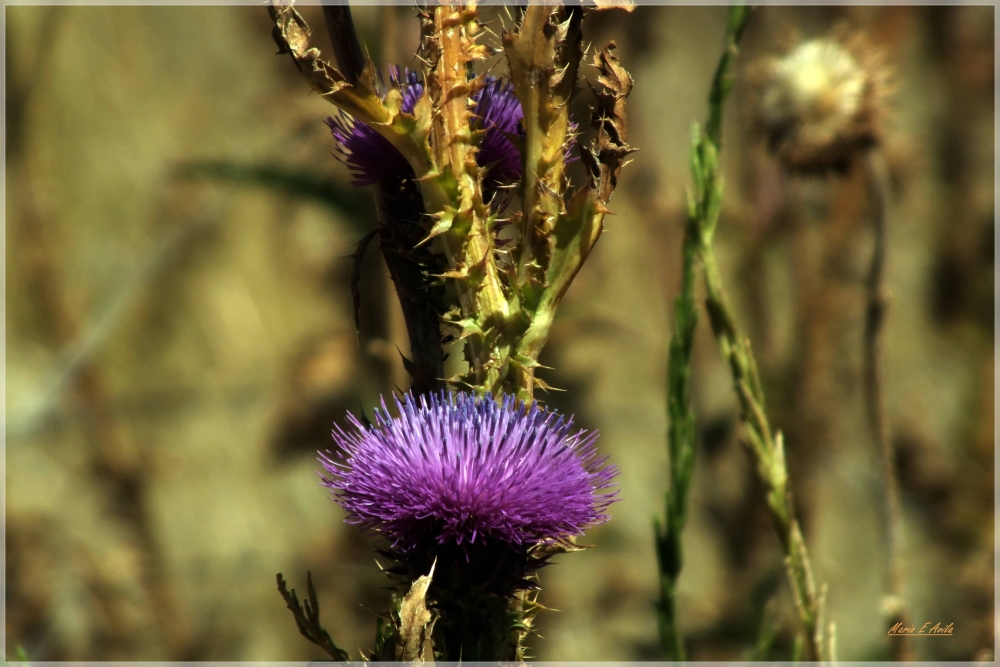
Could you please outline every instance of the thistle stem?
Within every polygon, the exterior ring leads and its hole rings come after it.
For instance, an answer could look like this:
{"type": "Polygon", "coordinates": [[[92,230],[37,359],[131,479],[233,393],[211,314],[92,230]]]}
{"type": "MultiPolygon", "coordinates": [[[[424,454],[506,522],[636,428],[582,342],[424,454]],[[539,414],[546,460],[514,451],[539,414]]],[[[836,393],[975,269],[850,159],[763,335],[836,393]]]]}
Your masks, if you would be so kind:
{"type": "Polygon", "coordinates": [[[322,5],[324,17],[338,69],[350,84],[357,83],[364,69],[366,59],[363,54],[353,21],[349,4],[344,0],[335,4],[329,0],[323,0],[322,5]]]}
{"type": "MultiPolygon", "coordinates": [[[[868,418],[873,438],[881,456],[885,530],[887,545],[887,582],[885,603],[886,625],[890,628],[899,623],[907,625],[907,610],[901,596],[902,578],[899,560],[901,513],[894,464],[894,449],[885,412],[883,389],[882,334],[888,299],[884,278],[887,249],[887,230],[889,222],[890,185],[888,171],[883,155],[877,148],[866,153],[863,161],[874,211],[873,225],[874,247],[867,282],[868,291],[864,337],[865,366],[864,385],[868,418]]],[[[893,661],[907,661],[913,658],[906,635],[896,635],[891,638],[893,661]]]]}
{"type": "MultiPolygon", "coordinates": [[[[470,84],[467,78],[468,65],[482,57],[475,42],[477,27],[474,1],[458,6],[444,4],[434,9],[433,19],[439,54],[429,89],[436,96],[435,105],[437,112],[432,129],[436,168],[443,171],[450,169],[455,183],[447,187],[432,187],[428,181],[423,188],[427,212],[433,214],[451,210],[461,224],[453,223],[452,229],[442,234],[442,248],[452,270],[464,275],[454,277],[463,318],[475,320],[483,333],[503,326],[508,317],[507,302],[496,265],[492,235],[485,220],[488,214],[477,182],[478,170],[475,161],[476,147],[471,138],[471,115],[467,102],[470,84]]],[[[497,391],[501,379],[499,369],[505,365],[509,349],[495,349],[483,334],[471,334],[466,341],[470,370],[469,383],[479,391],[497,391]]]]}
{"type": "Polygon", "coordinates": [[[440,322],[444,301],[443,288],[427,275],[426,267],[432,259],[429,252],[419,244],[423,236],[421,221],[423,204],[418,187],[411,180],[379,183],[376,193],[376,205],[379,216],[379,239],[381,250],[401,308],[410,346],[410,360],[404,359],[404,366],[411,379],[411,388],[415,393],[424,394],[439,390],[444,373],[444,356],[441,341],[440,322]],[[387,224],[385,219],[396,220],[395,224],[387,224]]]}
{"type": "Polygon", "coordinates": [[[517,278],[519,285],[527,283],[529,267],[532,262],[537,235],[552,212],[549,207],[542,207],[539,203],[545,192],[539,188],[541,183],[558,195],[562,195],[564,162],[558,152],[562,151],[569,125],[568,93],[564,99],[555,99],[555,91],[542,81],[546,70],[554,64],[556,53],[551,44],[553,39],[545,30],[556,7],[541,4],[533,4],[527,7],[519,24],[517,48],[531,56],[522,58],[527,66],[513,73],[523,111],[524,138],[523,211],[517,278]],[[531,85],[521,84],[522,77],[531,81],[531,85]],[[557,137],[557,141],[550,141],[550,135],[557,137]]]}

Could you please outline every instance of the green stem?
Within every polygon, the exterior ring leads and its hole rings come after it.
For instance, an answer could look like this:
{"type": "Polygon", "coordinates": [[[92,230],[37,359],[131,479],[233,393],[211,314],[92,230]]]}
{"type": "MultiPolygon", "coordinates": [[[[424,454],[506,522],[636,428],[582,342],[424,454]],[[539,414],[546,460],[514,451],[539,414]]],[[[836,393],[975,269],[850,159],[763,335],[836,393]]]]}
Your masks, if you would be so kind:
{"type": "Polygon", "coordinates": [[[727,24],[726,47],[715,72],[709,98],[709,118],[706,124],[706,134],[719,150],[721,147],[721,131],[722,115],[725,99],[731,89],[733,81],[731,71],[733,63],[738,53],[738,44],[748,23],[752,8],[738,3],[730,8],[727,24]]]}
{"type": "Polygon", "coordinates": [[[697,309],[695,301],[696,266],[705,244],[706,231],[714,228],[719,202],[713,191],[715,182],[714,154],[721,141],[721,122],[724,103],[732,84],[731,69],[737,53],[737,44],[749,19],[750,9],[738,4],[730,9],[724,51],[714,75],[709,97],[709,116],[706,140],[712,145],[707,156],[701,144],[695,144],[693,159],[697,191],[689,202],[683,249],[683,261],[680,293],[674,302],[674,328],[669,347],[667,396],[670,485],[665,500],[666,520],[664,526],[657,520],[655,525],[657,553],[660,573],[660,598],[658,602],[658,625],[667,660],[682,661],[687,657],[678,623],[677,600],[677,581],[683,564],[681,535],[687,520],[687,502],[694,467],[696,444],[696,424],[691,402],[691,357],[697,321],[697,309]],[[709,177],[703,179],[701,165],[711,164],[709,177]]]}
{"type": "Polygon", "coordinates": [[[717,168],[717,155],[721,139],[721,111],[725,97],[732,85],[729,70],[737,52],[737,41],[745,27],[748,16],[745,8],[735,7],[731,10],[727,33],[727,45],[714,79],[710,99],[710,112],[705,134],[701,136],[695,126],[691,165],[696,189],[689,203],[689,217],[695,221],[695,233],[699,236],[697,253],[706,290],[706,308],[723,357],[729,365],[736,393],[741,407],[741,420],[745,427],[747,449],[766,492],[767,505],[783,549],[790,583],[802,625],[808,657],[813,660],[828,659],[824,646],[824,631],[822,626],[823,596],[817,592],[807,549],[794,511],[781,433],[772,429],[767,418],[764,391],[749,339],[738,326],[734,311],[725,294],[712,243],[722,202],[722,183],[717,168]]]}
{"type": "Polygon", "coordinates": [[[723,356],[729,364],[742,412],[741,418],[746,428],[747,447],[767,494],[767,503],[786,557],[791,583],[811,659],[823,660],[823,628],[818,625],[821,608],[805,543],[795,513],[788,481],[788,475],[781,435],[771,429],[764,410],[764,396],[754,357],[748,339],[737,326],[734,313],[724,293],[713,249],[707,242],[700,250],[707,296],[706,304],[723,356]]]}
{"type": "Polygon", "coordinates": [[[668,365],[667,405],[669,418],[668,445],[670,464],[670,486],[666,495],[666,524],[664,529],[657,523],[657,552],[660,570],[659,629],[667,660],[684,661],[686,656],[682,636],[677,623],[676,584],[682,565],[682,551],[681,536],[687,517],[687,500],[695,459],[695,420],[690,397],[691,356],[697,319],[694,291],[696,271],[695,266],[699,245],[696,223],[692,218],[688,224],[684,241],[681,291],[674,304],[674,330],[670,343],[668,365]]]}

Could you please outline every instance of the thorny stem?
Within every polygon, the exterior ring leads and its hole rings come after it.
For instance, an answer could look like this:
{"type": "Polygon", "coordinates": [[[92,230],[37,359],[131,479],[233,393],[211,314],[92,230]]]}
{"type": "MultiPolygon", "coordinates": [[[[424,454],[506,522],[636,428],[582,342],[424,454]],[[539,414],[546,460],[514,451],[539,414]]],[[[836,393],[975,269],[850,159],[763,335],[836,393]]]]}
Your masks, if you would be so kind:
{"type": "Polygon", "coordinates": [[[434,257],[425,246],[418,246],[424,235],[421,219],[423,206],[419,190],[415,183],[406,179],[391,179],[376,185],[376,205],[379,218],[378,232],[380,247],[396,293],[405,324],[410,348],[410,359],[403,358],[403,363],[411,381],[410,390],[419,395],[439,390],[444,376],[444,356],[441,343],[440,322],[443,299],[443,288],[427,275],[427,267],[434,257]]]}
{"type": "MultiPolygon", "coordinates": [[[[467,276],[455,277],[463,317],[477,319],[483,331],[503,325],[507,318],[507,304],[497,270],[491,233],[484,218],[486,211],[476,179],[475,147],[472,142],[470,116],[467,100],[472,84],[467,78],[467,66],[477,58],[476,32],[475,3],[464,5],[445,5],[434,8],[433,19],[440,53],[433,79],[437,111],[432,130],[438,170],[450,169],[458,192],[458,199],[448,198],[435,201],[442,188],[423,188],[428,214],[440,213],[457,204],[456,215],[467,216],[468,230],[464,238],[445,233],[441,244],[451,270],[468,274],[479,273],[472,280],[479,283],[471,289],[465,284],[467,276]]],[[[501,352],[499,360],[493,359],[490,342],[472,334],[466,341],[472,384],[485,390],[495,390],[500,379],[499,368],[506,355],[501,352]]]]}
{"type": "Polygon", "coordinates": [[[568,105],[571,100],[582,53],[581,13],[571,9],[557,26],[551,9],[534,6],[527,8],[518,32],[504,34],[504,47],[515,89],[523,108],[531,110],[538,117],[525,116],[524,209],[514,294],[525,317],[526,328],[517,338],[513,360],[522,372],[515,374],[518,397],[531,401],[533,385],[549,388],[533,374],[560,301],[601,234],[608,203],[628,155],[636,150],[628,146],[625,103],[634,83],[614,53],[614,41],[594,57],[593,64],[599,72],[595,106],[591,109],[591,124],[598,132],[592,147],[579,144],[581,158],[589,170],[589,187],[577,190],[567,199],[564,160],[569,123],[568,105]]]}
{"type": "MultiPolygon", "coordinates": [[[[907,610],[902,598],[902,577],[899,560],[901,513],[894,464],[894,450],[889,427],[886,419],[883,390],[882,334],[888,296],[884,282],[889,216],[890,182],[885,158],[877,148],[867,152],[864,158],[864,167],[874,211],[873,227],[874,235],[874,247],[867,282],[868,296],[864,336],[865,364],[864,386],[868,418],[874,441],[878,448],[882,463],[884,515],[887,546],[887,594],[884,604],[886,624],[889,628],[898,623],[907,624],[907,610]]],[[[906,635],[896,635],[891,638],[893,659],[898,662],[913,659],[906,635]]]]}
{"type": "Polygon", "coordinates": [[[517,279],[519,284],[524,284],[528,278],[527,274],[534,258],[534,246],[537,234],[545,223],[543,218],[553,215],[553,211],[543,210],[538,204],[543,192],[538,185],[544,182],[550,191],[561,194],[561,185],[564,162],[560,155],[550,155],[554,151],[562,151],[569,124],[568,117],[569,108],[564,99],[562,105],[554,108],[549,80],[555,69],[555,51],[551,44],[553,40],[550,18],[556,8],[542,4],[534,4],[527,7],[519,26],[520,39],[517,46],[524,52],[523,60],[530,68],[523,74],[530,85],[521,87],[519,91],[523,112],[525,133],[523,158],[525,167],[522,179],[524,212],[521,227],[521,244],[517,279]]]}
{"type": "MultiPolygon", "coordinates": [[[[467,12],[474,14],[474,7],[442,5],[434,9],[435,37],[439,41],[440,55],[435,77],[440,96],[437,103],[438,115],[434,122],[436,131],[434,147],[441,162],[439,166],[450,165],[454,176],[461,181],[468,181],[471,177],[465,173],[466,165],[474,161],[475,149],[471,142],[470,129],[470,115],[466,95],[459,94],[469,88],[467,69],[473,58],[470,52],[470,42],[475,39],[474,31],[475,19],[462,16],[467,12]]],[[[459,186],[468,186],[466,182],[459,186]]]]}
{"type": "MultiPolygon", "coordinates": [[[[562,136],[557,144],[561,146],[569,120],[558,123],[560,115],[568,116],[568,105],[553,112],[549,77],[554,69],[555,51],[551,43],[553,36],[549,20],[557,8],[540,4],[518,7],[517,35],[505,36],[504,46],[511,75],[523,112],[524,140],[522,150],[523,172],[520,185],[523,201],[520,223],[520,239],[514,283],[516,291],[529,310],[531,279],[537,280],[544,269],[535,256],[535,245],[540,235],[544,214],[538,202],[543,194],[540,184],[544,181],[548,187],[544,192],[551,201],[562,194],[562,160],[551,163],[545,159],[550,134],[558,134],[561,128],[562,136]]],[[[518,347],[518,353],[527,358],[536,359],[545,336],[539,338],[538,351],[526,349],[526,343],[541,326],[547,334],[551,321],[542,309],[535,308],[532,320],[518,347]]],[[[520,399],[532,401],[535,382],[535,369],[530,367],[514,367],[511,374],[520,399]]],[[[539,248],[539,257],[544,260],[543,248],[539,248]]]]}

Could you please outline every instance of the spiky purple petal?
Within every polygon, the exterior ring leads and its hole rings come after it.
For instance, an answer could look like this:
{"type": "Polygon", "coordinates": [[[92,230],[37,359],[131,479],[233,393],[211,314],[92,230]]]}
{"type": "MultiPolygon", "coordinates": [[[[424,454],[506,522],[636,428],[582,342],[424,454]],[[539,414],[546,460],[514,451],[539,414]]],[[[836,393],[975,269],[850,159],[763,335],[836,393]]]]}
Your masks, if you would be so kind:
{"type": "Polygon", "coordinates": [[[486,130],[477,152],[477,164],[488,169],[483,182],[487,190],[492,190],[502,185],[515,183],[520,180],[522,171],[522,160],[517,146],[511,141],[511,137],[524,137],[522,124],[523,111],[511,83],[498,79],[492,79],[474,98],[477,102],[474,112],[477,126],[486,130]]]}
{"type": "MultiPolygon", "coordinates": [[[[384,181],[397,174],[412,174],[412,169],[402,154],[386,139],[365,123],[356,121],[341,111],[337,117],[328,117],[325,121],[334,137],[340,158],[348,167],[353,177],[352,184],[358,186],[370,185],[384,181]]],[[[403,70],[401,77],[399,68],[391,67],[390,72],[390,84],[400,90],[403,99],[401,109],[404,113],[412,113],[418,99],[423,95],[424,87],[419,81],[416,71],[403,70]]]]}
{"type": "Polygon", "coordinates": [[[332,489],[334,498],[348,513],[347,522],[386,536],[397,550],[405,551],[430,542],[459,545],[480,541],[527,545],[580,535],[586,526],[607,521],[606,509],[615,499],[615,493],[599,493],[609,488],[617,470],[596,453],[596,433],[571,432],[572,420],[534,405],[530,407],[508,395],[499,405],[492,398],[444,392],[416,399],[409,393],[396,402],[400,417],[391,418],[385,403],[375,411],[375,423],[366,427],[350,414],[351,433],[337,427],[332,433],[340,454],[320,454],[320,460],[328,475],[321,475],[324,485],[332,489]]]}

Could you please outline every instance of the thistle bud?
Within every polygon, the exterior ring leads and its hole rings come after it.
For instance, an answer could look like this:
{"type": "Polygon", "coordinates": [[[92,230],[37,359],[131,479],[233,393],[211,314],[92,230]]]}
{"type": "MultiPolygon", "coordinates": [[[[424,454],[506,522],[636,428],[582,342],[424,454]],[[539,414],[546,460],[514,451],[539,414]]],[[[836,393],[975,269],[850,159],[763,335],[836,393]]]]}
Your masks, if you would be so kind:
{"type": "Polygon", "coordinates": [[[755,122],[766,137],[770,151],[776,155],[790,172],[817,173],[846,171],[855,152],[867,150],[879,143],[887,77],[879,57],[859,34],[847,35],[842,29],[838,35],[804,42],[783,56],[767,58],[757,65],[751,75],[756,91],[755,122]]]}

